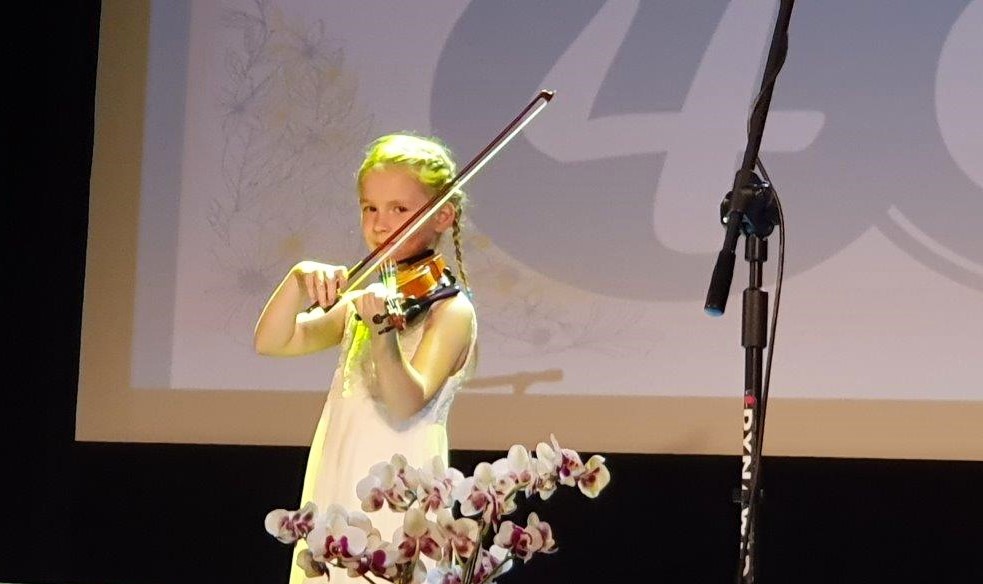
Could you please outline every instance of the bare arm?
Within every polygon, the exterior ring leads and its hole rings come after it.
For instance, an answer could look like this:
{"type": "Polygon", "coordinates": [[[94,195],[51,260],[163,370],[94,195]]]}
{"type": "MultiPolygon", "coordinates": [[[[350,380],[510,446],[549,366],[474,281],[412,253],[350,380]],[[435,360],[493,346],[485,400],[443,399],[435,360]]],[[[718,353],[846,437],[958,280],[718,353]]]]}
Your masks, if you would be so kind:
{"type": "Polygon", "coordinates": [[[306,354],[337,345],[342,338],[347,310],[347,303],[340,302],[326,312],[316,311],[311,313],[303,312],[307,305],[316,301],[323,307],[333,303],[339,290],[346,284],[344,267],[306,261],[297,264],[291,269],[271,296],[258,319],[254,332],[254,348],[258,354],[274,356],[293,356],[306,354]]]}
{"type": "MultiPolygon", "coordinates": [[[[380,334],[373,333],[370,349],[383,398],[390,412],[397,418],[404,419],[411,417],[427,404],[451,376],[463,365],[469,349],[474,323],[474,308],[465,294],[460,294],[433,306],[419,345],[411,361],[407,359],[400,346],[398,336],[393,333],[380,334]]],[[[366,323],[371,321],[371,317],[366,318],[373,308],[367,305],[375,299],[369,293],[355,302],[366,323]]]]}

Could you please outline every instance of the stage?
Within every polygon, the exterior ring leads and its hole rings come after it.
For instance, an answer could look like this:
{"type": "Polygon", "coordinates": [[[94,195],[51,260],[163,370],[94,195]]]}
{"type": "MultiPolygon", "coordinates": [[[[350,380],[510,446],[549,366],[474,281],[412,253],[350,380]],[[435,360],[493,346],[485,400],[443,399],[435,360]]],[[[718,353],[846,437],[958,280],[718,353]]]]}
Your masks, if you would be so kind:
{"type": "MultiPolygon", "coordinates": [[[[5,357],[2,416],[3,450],[0,582],[16,584],[286,583],[291,551],[265,532],[263,520],[270,509],[297,507],[308,449],[297,444],[180,443],[176,441],[78,439],[80,378],[86,379],[83,320],[93,317],[83,307],[89,232],[95,228],[90,186],[96,128],[115,120],[96,120],[101,12],[97,1],[37,7],[10,26],[24,27],[8,56],[8,104],[4,109],[8,175],[14,178],[4,195],[5,357]]],[[[839,426],[836,418],[775,422],[782,433],[770,451],[767,433],[761,467],[763,489],[756,551],[760,583],[983,583],[983,467],[978,428],[951,414],[962,401],[939,399],[926,406],[914,396],[891,397],[911,408],[890,423],[907,441],[873,432],[865,438],[859,420],[839,426]],[[896,444],[910,454],[832,456],[795,441],[797,423],[818,444],[827,431],[830,446],[861,453],[896,444]],[[949,446],[934,433],[943,429],[978,440],[950,446],[962,455],[938,455],[949,446]],[[846,447],[839,443],[842,431],[852,437],[846,447]]],[[[647,444],[679,446],[676,453],[593,448],[589,441],[604,445],[604,429],[591,427],[589,418],[568,419],[572,445],[584,455],[604,454],[612,481],[595,501],[562,491],[548,501],[520,502],[518,518],[533,510],[552,525],[559,552],[516,567],[499,583],[663,582],[672,583],[733,582],[737,572],[740,514],[732,493],[741,486],[741,397],[739,387],[732,396],[710,398],[733,401],[733,416],[707,440],[711,450],[733,438],[729,454],[707,453],[688,443],[684,434],[660,433],[659,419],[688,428],[690,420],[654,410],[634,427],[612,430],[612,435],[655,435],[647,444]]],[[[497,448],[451,448],[451,464],[467,474],[479,463],[503,456],[509,442],[497,448]]],[[[117,266],[106,265],[98,275],[107,286],[102,305],[133,303],[130,294],[113,295],[117,266]]],[[[980,330],[960,322],[959,349],[969,354],[983,346],[980,330]]],[[[559,390],[538,407],[562,417],[568,404],[559,390]]],[[[721,335],[739,360],[739,338],[734,328],[703,333],[721,335]]],[[[282,419],[284,441],[314,431],[282,419]]],[[[805,387],[809,377],[785,370],[785,386],[805,387]]],[[[876,333],[858,326],[857,336],[876,347],[876,333]]],[[[172,424],[164,416],[147,425],[165,433],[172,424]]],[[[978,294],[971,279],[954,285],[967,295],[978,294]]],[[[216,399],[234,399],[232,390],[215,390],[216,399]]],[[[507,419],[494,422],[504,437],[510,427],[507,419]]],[[[800,329],[792,338],[807,339],[813,329],[800,329]]],[[[122,417],[122,430],[143,430],[122,417]]],[[[983,402],[967,398],[971,415],[983,402]]],[[[868,379],[877,388],[878,370],[870,369],[868,379]]],[[[130,249],[136,242],[122,239],[115,245],[130,249]]],[[[944,355],[946,338],[932,340],[944,355]]],[[[709,275],[709,264],[700,266],[699,279],[709,275]]],[[[148,389],[151,401],[164,395],[148,389]]],[[[555,428],[544,425],[542,440],[555,428]]],[[[968,361],[951,368],[980,366],[968,361]]],[[[897,332],[878,331],[886,340],[897,332]]]]}

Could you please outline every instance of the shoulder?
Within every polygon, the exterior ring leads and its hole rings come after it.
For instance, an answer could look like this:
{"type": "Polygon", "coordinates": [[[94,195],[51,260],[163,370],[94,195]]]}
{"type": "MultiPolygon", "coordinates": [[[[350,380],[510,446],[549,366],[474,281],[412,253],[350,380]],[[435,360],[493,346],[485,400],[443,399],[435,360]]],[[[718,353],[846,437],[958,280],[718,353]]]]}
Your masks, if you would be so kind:
{"type": "Polygon", "coordinates": [[[437,326],[441,328],[450,327],[469,330],[473,327],[476,314],[474,306],[467,294],[461,292],[450,298],[435,303],[431,308],[431,318],[429,319],[431,326],[437,326]]]}

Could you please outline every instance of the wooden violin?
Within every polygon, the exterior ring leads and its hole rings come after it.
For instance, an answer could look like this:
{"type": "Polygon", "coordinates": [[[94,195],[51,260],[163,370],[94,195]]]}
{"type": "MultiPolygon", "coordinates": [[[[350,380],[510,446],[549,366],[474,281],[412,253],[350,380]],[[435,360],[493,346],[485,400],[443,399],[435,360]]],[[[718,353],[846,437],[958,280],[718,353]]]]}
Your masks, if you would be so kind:
{"type": "Polygon", "coordinates": [[[379,335],[394,330],[403,330],[405,326],[427,311],[431,305],[440,300],[452,297],[461,291],[441,254],[428,249],[425,253],[395,263],[390,259],[383,263],[381,270],[381,281],[392,293],[386,300],[386,314],[373,316],[373,323],[380,325],[388,321],[388,325],[380,330],[379,335]]]}

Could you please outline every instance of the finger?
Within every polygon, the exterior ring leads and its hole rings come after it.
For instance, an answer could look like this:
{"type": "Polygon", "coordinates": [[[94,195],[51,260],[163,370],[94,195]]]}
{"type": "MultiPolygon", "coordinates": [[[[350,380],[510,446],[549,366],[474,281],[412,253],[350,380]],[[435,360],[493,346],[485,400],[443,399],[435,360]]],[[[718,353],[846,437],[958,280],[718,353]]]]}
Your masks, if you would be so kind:
{"type": "Polygon", "coordinates": [[[339,267],[336,273],[336,279],[338,283],[338,290],[340,291],[346,289],[348,285],[348,278],[347,269],[343,267],[339,267]]]}
{"type": "Polygon", "coordinates": [[[357,314],[361,319],[365,320],[366,318],[371,319],[371,313],[366,305],[365,301],[366,295],[362,294],[354,299],[353,303],[357,314]]]}
{"type": "Polygon", "coordinates": [[[324,273],[321,271],[317,271],[315,278],[318,302],[322,308],[327,308],[328,305],[327,298],[326,286],[324,278],[324,273]]]}
{"type": "Polygon", "coordinates": [[[385,312],[384,305],[380,300],[376,291],[369,287],[360,291],[354,302],[357,312],[365,319],[371,321],[377,315],[385,312]]]}
{"type": "Polygon", "coordinates": [[[317,302],[315,290],[314,277],[314,273],[306,273],[304,277],[305,286],[310,302],[313,303],[317,302]]]}
{"type": "Polygon", "coordinates": [[[334,303],[337,296],[337,291],[338,291],[336,278],[333,275],[326,278],[325,286],[326,288],[326,300],[329,305],[334,303]]]}

